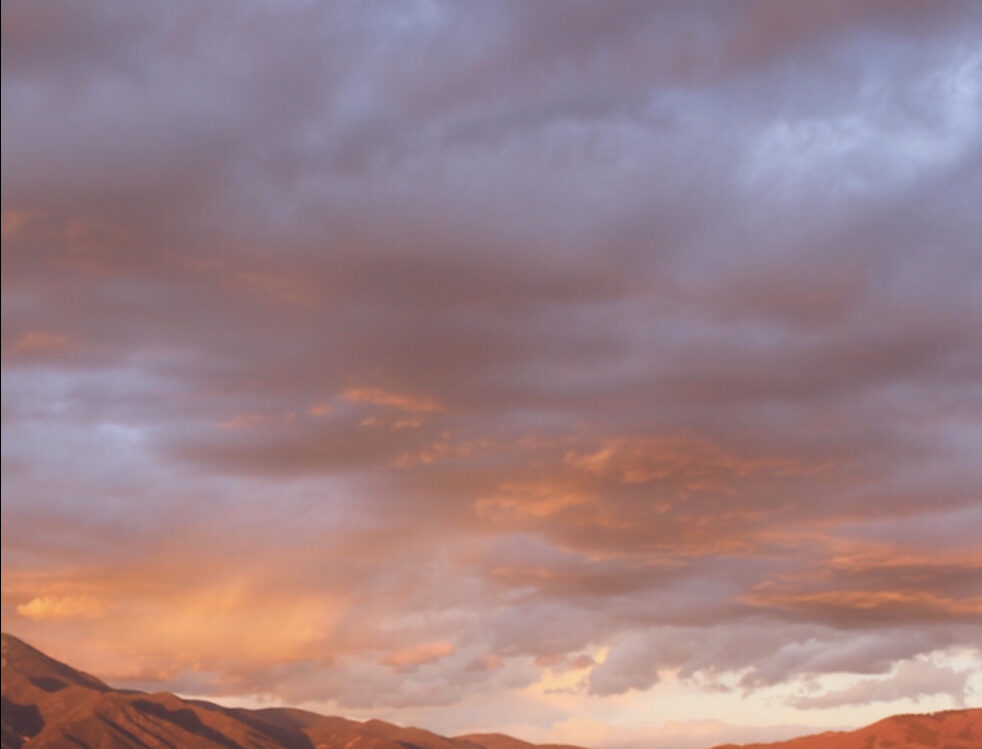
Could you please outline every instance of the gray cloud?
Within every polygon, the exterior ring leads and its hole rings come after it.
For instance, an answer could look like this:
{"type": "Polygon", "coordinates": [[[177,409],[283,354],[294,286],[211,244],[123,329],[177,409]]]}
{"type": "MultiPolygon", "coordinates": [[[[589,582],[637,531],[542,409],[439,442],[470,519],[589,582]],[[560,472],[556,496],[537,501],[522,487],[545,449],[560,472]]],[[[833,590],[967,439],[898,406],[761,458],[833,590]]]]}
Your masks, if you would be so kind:
{"type": "Polygon", "coordinates": [[[795,706],[803,708],[829,708],[880,701],[889,701],[907,698],[916,700],[922,697],[940,693],[955,695],[963,705],[969,673],[942,666],[938,666],[926,660],[902,661],[888,677],[864,679],[848,687],[818,695],[797,697],[791,701],[795,706]]]}

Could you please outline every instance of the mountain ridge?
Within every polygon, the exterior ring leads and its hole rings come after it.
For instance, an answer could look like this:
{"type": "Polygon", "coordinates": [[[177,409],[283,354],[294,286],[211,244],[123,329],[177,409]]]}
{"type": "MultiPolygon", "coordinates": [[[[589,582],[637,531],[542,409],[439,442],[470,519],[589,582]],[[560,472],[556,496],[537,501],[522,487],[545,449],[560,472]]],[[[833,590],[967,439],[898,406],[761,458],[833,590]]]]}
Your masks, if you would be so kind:
{"type": "Polygon", "coordinates": [[[711,749],[982,749],[982,708],[949,709],[931,713],[913,713],[897,714],[852,731],[830,731],[777,742],[742,744],[725,744],[716,746],[711,749]]]}
{"type": "MultiPolygon", "coordinates": [[[[51,658],[13,635],[2,634],[2,728],[0,749],[149,749],[164,747],[171,749],[580,749],[570,745],[530,743],[502,733],[471,733],[450,738],[421,728],[404,727],[374,719],[363,722],[289,707],[253,709],[231,708],[200,700],[187,700],[170,693],[114,689],[99,679],[51,658]]],[[[982,749],[982,708],[895,716],[851,732],[829,732],[770,744],[720,745],[713,749],[958,749],[982,749]]]]}

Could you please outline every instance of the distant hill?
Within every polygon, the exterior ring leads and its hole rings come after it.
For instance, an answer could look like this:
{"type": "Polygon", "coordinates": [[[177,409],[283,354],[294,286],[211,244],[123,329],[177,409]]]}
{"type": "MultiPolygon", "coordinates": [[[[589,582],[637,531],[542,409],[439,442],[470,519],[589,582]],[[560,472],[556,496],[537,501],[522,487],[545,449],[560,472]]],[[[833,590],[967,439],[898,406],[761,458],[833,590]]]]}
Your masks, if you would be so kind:
{"type": "MultiPolygon", "coordinates": [[[[362,722],[289,708],[249,710],[222,707],[209,702],[184,700],[172,694],[115,690],[98,679],[52,659],[17,638],[4,633],[2,647],[2,749],[223,749],[577,749],[558,745],[534,745],[503,734],[472,734],[450,738],[417,728],[406,728],[377,720],[362,722]]],[[[896,716],[851,733],[828,733],[775,744],[744,746],[773,749],[982,749],[982,708],[923,715],[896,716]]]]}
{"type": "Polygon", "coordinates": [[[982,749],[982,708],[953,710],[927,714],[906,714],[893,716],[854,731],[832,731],[774,743],[760,743],[739,745],[727,744],[713,749],[982,749]]]}

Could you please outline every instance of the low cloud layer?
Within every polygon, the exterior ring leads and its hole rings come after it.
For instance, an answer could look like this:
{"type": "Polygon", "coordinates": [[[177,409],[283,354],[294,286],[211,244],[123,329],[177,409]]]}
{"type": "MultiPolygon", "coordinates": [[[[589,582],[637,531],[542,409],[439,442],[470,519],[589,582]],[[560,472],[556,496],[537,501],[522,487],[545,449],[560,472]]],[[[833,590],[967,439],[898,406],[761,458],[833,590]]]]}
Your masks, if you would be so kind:
{"type": "MultiPolygon", "coordinates": [[[[925,659],[982,649],[982,503],[982,254],[978,249],[982,187],[982,15],[975,3],[826,3],[804,12],[773,3],[386,5],[360,3],[68,4],[47,0],[3,6],[3,627],[111,680],[195,693],[328,702],[341,710],[406,711],[500,699],[517,716],[543,683],[597,706],[670,684],[735,698],[764,691],[800,711],[931,695],[967,698],[965,672],[925,659]],[[854,680],[818,694],[799,690],[841,674],[854,680]]],[[[569,706],[541,712],[559,725],[569,706]]]]}
{"type": "Polygon", "coordinates": [[[861,680],[848,687],[830,691],[817,696],[804,696],[791,700],[795,706],[805,708],[829,708],[880,701],[891,701],[907,698],[917,698],[938,693],[955,695],[963,702],[967,688],[968,672],[934,664],[925,660],[902,661],[887,678],[871,678],[861,680]]]}

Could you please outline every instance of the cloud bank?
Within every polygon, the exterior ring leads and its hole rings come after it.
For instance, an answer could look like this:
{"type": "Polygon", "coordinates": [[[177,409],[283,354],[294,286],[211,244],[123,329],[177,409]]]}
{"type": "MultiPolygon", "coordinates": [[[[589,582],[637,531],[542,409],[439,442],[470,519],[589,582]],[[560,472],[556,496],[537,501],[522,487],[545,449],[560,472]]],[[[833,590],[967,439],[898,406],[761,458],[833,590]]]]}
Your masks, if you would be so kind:
{"type": "Polygon", "coordinates": [[[578,4],[176,3],[149,5],[41,1],[3,6],[3,626],[108,677],[196,693],[331,702],[343,710],[420,708],[531,690],[569,663],[568,689],[593,706],[669,683],[737,695],[776,688],[800,711],[929,694],[966,698],[965,674],[942,665],[922,675],[928,654],[980,649],[982,507],[982,254],[978,249],[982,187],[982,16],[975,3],[827,3],[793,12],[776,3],[578,4]],[[799,685],[835,674],[861,675],[851,686],[800,696],[799,685]]]}

